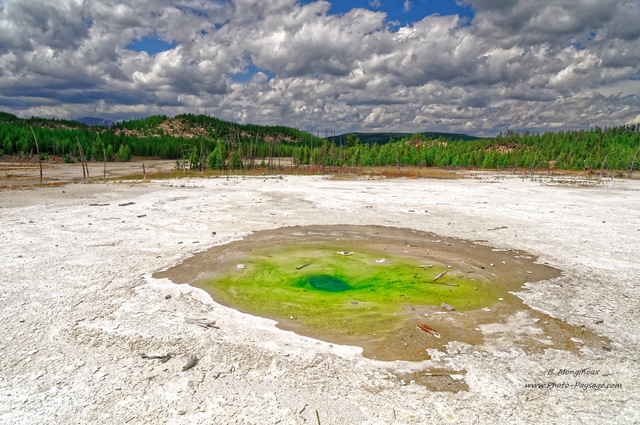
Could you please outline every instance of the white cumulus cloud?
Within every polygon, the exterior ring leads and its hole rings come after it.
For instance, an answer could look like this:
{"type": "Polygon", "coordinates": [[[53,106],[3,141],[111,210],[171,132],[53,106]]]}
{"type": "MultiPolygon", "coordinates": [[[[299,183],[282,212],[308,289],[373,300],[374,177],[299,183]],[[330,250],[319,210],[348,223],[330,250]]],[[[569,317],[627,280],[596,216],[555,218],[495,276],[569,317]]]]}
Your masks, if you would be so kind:
{"type": "MultiPolygon", "coordinates": [[[[28,116],[39,114],[67,118],[91,113],[117,119],[160,113],[171,115],[207,107],[208,112],[225,119],[268,124],[282,124],[310,130],[463,131],[487,136],[506,129],[584,128],[594,125],[620,125],[638,118],[640,69],[640,6],[636,0],[460,0],[476,13],[469,23],[456,16],[429,16],[401,28],[390,24],[384,11],[356,9],[344,14],[331,14],[331,3],[323,0],[302,4],[296,0],[84,0],[5,0],[0,3],[0,109],[28,116]],[[157,37],[171,47],[154,55],[130,50],[127,46],[144,37],[157,37]]],[[[369,5],[377,10],[382,2],[373,0],[369,5]]]]}

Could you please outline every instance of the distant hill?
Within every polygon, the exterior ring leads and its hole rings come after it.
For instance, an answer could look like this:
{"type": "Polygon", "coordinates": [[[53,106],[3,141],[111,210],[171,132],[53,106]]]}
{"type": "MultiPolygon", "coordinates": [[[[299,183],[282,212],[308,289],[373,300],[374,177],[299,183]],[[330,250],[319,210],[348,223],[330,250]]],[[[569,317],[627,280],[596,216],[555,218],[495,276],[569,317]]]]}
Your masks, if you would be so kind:
{"type": "Polygon", "coordinates": [[[336,136],[327,137],[328,140],[337,144],[345,143],[349,135],[354,135],[358,137],[362,143],[371,144],[386,144],[392,139],[396,141],[409,137],[415,134],[421,134],[430,139],[437,139],[442,138],[448,140],[463,140],[467,141],[480,140],[482,138],[465,134],[433,132],[413,133],[359,133],[347,133],[336,136]]]}
{"type": "Polygon", "coordinates": [[[74,119],[73,121],[84,124],[90,126],[99,126],[109,128],[114,125],[114,122],[110,120],[100,118],[90,117],[81,117],[83,118],[74,119]]]}

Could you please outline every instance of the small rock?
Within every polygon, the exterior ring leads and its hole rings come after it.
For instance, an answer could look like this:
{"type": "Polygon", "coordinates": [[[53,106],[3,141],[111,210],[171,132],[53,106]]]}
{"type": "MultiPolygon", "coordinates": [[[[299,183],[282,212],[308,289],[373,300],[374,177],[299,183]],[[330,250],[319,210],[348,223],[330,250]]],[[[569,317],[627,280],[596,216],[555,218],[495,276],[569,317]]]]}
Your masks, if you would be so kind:
{"type": "Polygon", "coordinates": [[[237,269],[244,269],[245,267],[245,265],[243,264],[239,264],[235,267],[237,267],[237,269]]]}
{"type": "Polygon", "coordinates": [[[194,367],[198,364],[198,358],[194,356],[191,356],[187,363],[183,366],[182,371],[185,371],[190,369],[194,367]]]}
{"type": "Polygon", "coordinates": [[[445,310],[450,311],[454,311],[455,309],[454,307],[444,302],[439,306],[445,310]]]}

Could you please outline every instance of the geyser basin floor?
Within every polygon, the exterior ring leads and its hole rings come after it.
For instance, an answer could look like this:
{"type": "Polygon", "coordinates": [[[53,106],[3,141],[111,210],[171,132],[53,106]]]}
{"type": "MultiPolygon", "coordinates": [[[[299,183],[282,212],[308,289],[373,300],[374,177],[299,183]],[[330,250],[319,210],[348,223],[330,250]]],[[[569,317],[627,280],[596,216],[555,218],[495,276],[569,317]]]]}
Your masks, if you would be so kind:
{"type": "Polygon", "coordinates": [[[208,250],[165,272],[156,273],[155,277],[167,277],[177,283],[190,283],[207,290],[216,301],[243,311],[277,320],[279,327],[331,342],[363,346],[365,356],[382,360],[423,360],[428,358],[427,348],[439,348],[453,340],[471,344],[516,345],[529,351],[547,348],[576,349],[583,345],[603,344],[599,337],[528,308],[510,292],[520,290],[524,283],[550,279],[561,275],[559,270],[536,263],[534,258],[522,252],[492,249],[477,242],[446,238],[411,230],[372,226],[289,227],[255,233],[242,240],[208,250]],[[438,331],[440,339],[417,328],[421,323],[438,331]],[[442,302],[454,306],[454,312],[441,307],[442,302]]]}

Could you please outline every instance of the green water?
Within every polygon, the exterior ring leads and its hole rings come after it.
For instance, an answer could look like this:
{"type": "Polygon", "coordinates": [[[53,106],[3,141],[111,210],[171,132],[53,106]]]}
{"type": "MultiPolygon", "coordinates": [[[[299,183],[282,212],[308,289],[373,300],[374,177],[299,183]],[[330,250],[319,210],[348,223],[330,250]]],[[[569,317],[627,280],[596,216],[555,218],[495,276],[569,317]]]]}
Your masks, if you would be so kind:
{"type": "Polygon", "coordinates": [[[322,291],[331,292],[342,292],[355,289],[343,280],[339,278],[324,274],[319,275],[314,275],[302,278],[299,283],[300,286],[304,286],[309,285],[315,289],[322,291]]]}
{"type": "Polygon", "coordinates": [[[444,302],[453,306],[459,311],[473,310],[492,305],[503,294],[494,286],[484,281],[470,279],[461,272],[436,264],[427,270],[419,267],[426,260],[392,255],[386,252],[363,249],[357,246],[311,244],[283,245],[251,251],[242,261],[243,269],[232,263],[213,279],[199,282],[198,286],[205,287],[220,302],[251,313],[294,324],[310,334],[325,334],[374,338],[395,330],[404,320],[403,308],[408,305],[439,305],[444,302]],[[345,250],[354,251],[354,255],[346,256],[336,253],[345,250]],[[444,271],[448,272],[434,283],[434,279],[444,271]]]}

